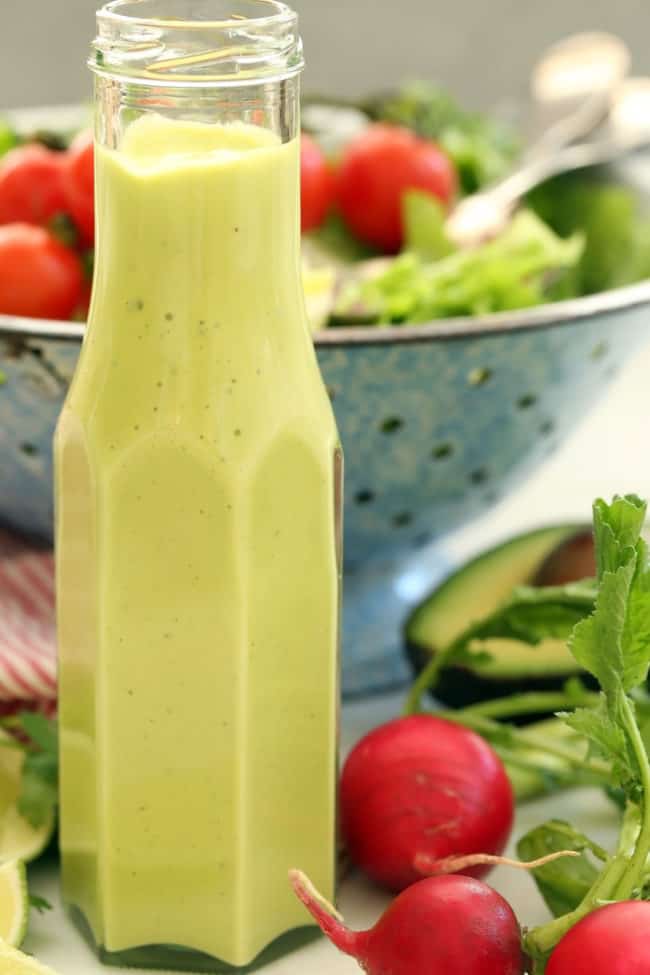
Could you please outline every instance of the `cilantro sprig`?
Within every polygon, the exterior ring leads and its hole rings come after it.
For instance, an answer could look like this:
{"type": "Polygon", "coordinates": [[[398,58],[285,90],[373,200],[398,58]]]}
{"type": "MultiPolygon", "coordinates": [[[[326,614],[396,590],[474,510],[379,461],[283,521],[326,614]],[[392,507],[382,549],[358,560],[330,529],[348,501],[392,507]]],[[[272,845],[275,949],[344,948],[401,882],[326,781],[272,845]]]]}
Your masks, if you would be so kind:
{"type": "Polygon", "coordinates": [[[20,790],[17,803],[18,811],[35,828],[42,826],[52,818],[58,806],[58,781],[59,775],[57,723],[53,720],[40,713],[24,711],[3,720],[2,725],[15,736],[5,742],[2,746],[20,747],[25,754],[22,768],[20,790]]]}
{"type": "Polygon", "coordinates": [[[538,794],[545,781],[550,791],[570,785],[599,784],[624,808],[616,851],[611,855],[568,824],[552,819],[520,838],[518,851],[523,860],[567,849],[581,854],[576,858],[560,860],[534,870],[539,889],[555,919],[525,933],[525,949],[540,973],[554,947],[574,924],[606,902],[650,898],[650,699],[646,689],[650,660],[650,556],[642,533],[648,505],[634,494],[594,503],[593,514],[597,578],[563,587],[515,590],[510,600],[487,617],[468,628],[430,662],[413,686],[406,711],[420,711],[423,691],[434,688],[443,667],[479,656],[481,641],[493,637],[514,638],[533,647],[547,637],[565,638],[578,665],[598,682],[599,693],[591,692],[575,679],[558,692],[521,694],[486,702],[443,715],[475,730],[491,742],[511,772],[527,775],[532,784],[530,794],[538,794]],[[557,713],[556,719],[523,728],[507,723],[515,717],[538,712],[557,713]],[[560,726],[565,736],[555,737],[560,726]]]}
{"type": "Polygon", "coordinates": [[[636,689],[646,681],[650,664],[650,563],[647,546],[641,535],[646,513],[646,503],[634,495],[615,498],[610,505],[599,499],[594,505],[594,531],[598,576],[598,589],[593,613],[577,624],[569,641],[569,647],[577,662],[598,680],[602,691],[594,703],[563,715],[565,722],[589,741],[592,753],[609,763],[613,784],[620,789],[625,801],[625,811],[616,852],[607,857],[577,905],[549,923],[530,930],[525,937],[526,949],[541,971],[551,951],[568,930],[590,912],[606,902],[645,898],[647,888],[647,865],[650,854],[650,764],[634,696],[636,689]]]}

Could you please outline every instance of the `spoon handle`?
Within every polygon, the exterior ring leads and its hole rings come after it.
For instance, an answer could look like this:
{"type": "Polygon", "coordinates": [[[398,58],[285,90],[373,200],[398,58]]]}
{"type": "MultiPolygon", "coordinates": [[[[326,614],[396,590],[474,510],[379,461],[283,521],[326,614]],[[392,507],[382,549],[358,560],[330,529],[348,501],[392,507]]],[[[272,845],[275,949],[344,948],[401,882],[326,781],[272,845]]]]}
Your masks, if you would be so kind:
{"type": "Polygon", "coordinates": [[[504,206],[512,207],[534,188],[552,177],[562,173],[581,169],[611,161],[625,154],[650,144],[650,131],[628,134],[624,137],[611,135],[586,143],[568,146],[555,153],[537,157],[527,162],[485,192],[491,195],[504,206]]]}
{"type": "Polygon", "coordinates": [[[521,165],[502,180],[485,190],[465,198],[451,213],[446,224],[447,234],[460,246],[473,246],[483,240],[497,234],[504,227],[518,203],[533,189],[550,178],[565,172],[583,169],[594,165],[606,163],[650,144],[650,127],[636,131],[620,132],[606,129],[600,138],[588,143],[570,145],[556,152],[551,152],[523,161],[521,165]]]}

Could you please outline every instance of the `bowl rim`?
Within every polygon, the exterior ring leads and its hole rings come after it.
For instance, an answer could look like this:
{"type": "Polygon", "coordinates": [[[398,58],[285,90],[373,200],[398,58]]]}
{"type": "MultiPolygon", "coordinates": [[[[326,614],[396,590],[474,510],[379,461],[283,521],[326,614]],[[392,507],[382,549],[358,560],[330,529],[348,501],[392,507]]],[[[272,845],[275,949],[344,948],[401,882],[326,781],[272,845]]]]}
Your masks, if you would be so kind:
{"type": "MultiPolygon", "coordinates": [[[[373,346],[417,344],[468,338],[558,327],[580,320],[589,319],[650,304],[650,278],[639,283],[586,296],[515,311],[452,318],[414,325],[366,326],[336,326],[314,332],[314,341],[317,348],[345,348],[353,346],[373,346]]],[[[20,340],[39,340],[50,339],[73,343],[82,341],[85,329],[84,322],[66,322],[0,315],[0,339],[9,337],[20,340]]]]}

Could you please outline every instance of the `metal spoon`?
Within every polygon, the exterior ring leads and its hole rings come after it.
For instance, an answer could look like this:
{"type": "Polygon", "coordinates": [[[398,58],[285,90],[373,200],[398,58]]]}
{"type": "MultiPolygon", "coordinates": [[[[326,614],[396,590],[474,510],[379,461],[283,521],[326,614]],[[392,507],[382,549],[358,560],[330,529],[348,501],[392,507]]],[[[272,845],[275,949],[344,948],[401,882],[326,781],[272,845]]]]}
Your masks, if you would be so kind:
{"type": "MultiPolygon", "coordinates": [[[[620,120],[615,132],[611,129],[613,107],[630,98],[631,93],[623,79],[629,63],[627,47],[613,35],[588,34],[572,37],[550,49],[532,72],[532,89],[540,117],[546,118],[548,126],[525,154],[517,169],[494,186],[465,198],[453,211],[447,221],[447,234],[461,247],[472,246],[498,233],[504,226],[521,197],[550,176],[563,171],[604,161],[626,151],[622,144],[631,134],[631,122],[626,123],[627,137],[623,137],[620,120]],[[573,142],[592,133],[608,117],[610,130],[601,134],[597,151],[593,142],[571,146],[573,142]]],[[[634,115],[639,116],[638,105],[634,115]]]]}
{"type": "Polygon", "coordinates": [[[517,203],[537,185],[560,173],[605,163],[650,144],[650,78],[641,77],[628,79],[622,83],[612,100],[608,119],[593,141],[570,145],[555,153],[535,156],[503,181],[489,190],[467,197],[453,212],[447,222],[446,231],[459,246],[471,246],[498,233],[507,222],[517,203]]]}
{"type": "MultiPolygon", "coordinates": [[[[556,153],[536,157],[494,189],[466,198],[472,204],[471,215],[476,207],[485,205],[483,231],[490,225],[492,235],[497,233],[507,221],[516,203],[535,186],[558,173],[609,162],[635,150],[650,145],[650,77],[625,79],[611,100],[609,116],[592,141],[567,146],[556,153]]],[[[376,258],[369,261],[359,262],[350,268],[348,276],[352,279],[372,278],[390,265],[392,258],[376,258]]],[[[361,322],[368,321],[368,309],[360,306],[346,313],[346,323],[357,319],[361,322]]],[[[470,243],[481,242],[475,238],[470,243]]],[[[342,274],[339,280],[346,280],[342,274]]],[[[465,237],[463,244],[468,245],[465,237]]]]}
{"type": "Polygon", "coordinates": [[[533,138],[526,153],[527,158],[545,151],[551,151],[584,137],[603,121],[607,114],[611,95],[627,74],[630,66],[630,53],[625,43],[615,35],[599,32],[573,35],[551,46],[541,57],[533,69],[530,83],[533,121],[532,130],[533,138]]]}

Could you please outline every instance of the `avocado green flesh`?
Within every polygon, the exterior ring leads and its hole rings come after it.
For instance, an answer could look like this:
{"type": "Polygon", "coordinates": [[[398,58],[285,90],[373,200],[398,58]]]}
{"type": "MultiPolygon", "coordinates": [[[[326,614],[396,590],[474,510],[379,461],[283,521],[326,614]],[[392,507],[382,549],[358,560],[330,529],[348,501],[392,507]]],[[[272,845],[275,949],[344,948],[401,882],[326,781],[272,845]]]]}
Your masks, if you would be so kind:
{"type": "MultiPolygon", "coordinates": [[[[581,525],[563,525],[545,528],[519,536],[479,556],[450,577],[415,610],[406,626],[407,643],[432,653],[445,647],[469,626],[487,616],[505,602],[516,586],[529,583],[545,558],[562,542],[580,530],[581,525]]],[[[527,677],[570,676],[580,670],[563,641],[547,640],[533,647],[514,640],[492,639],[472,643],[471,649],[488,651],[492,659],[472,667],[474,674],[487,680],[514,680],[527,677]]]]}
{"type": "Polygon", "coordinates": [[[564,642],[554,640],[544,641],[533,647],[514,640],[475,641],[469,649],[488,652],[492,659],[474,667],[476,673],[487,678],[509,678],[553,674],[570,676],[578,672],[579,668],[564,642]]]}

